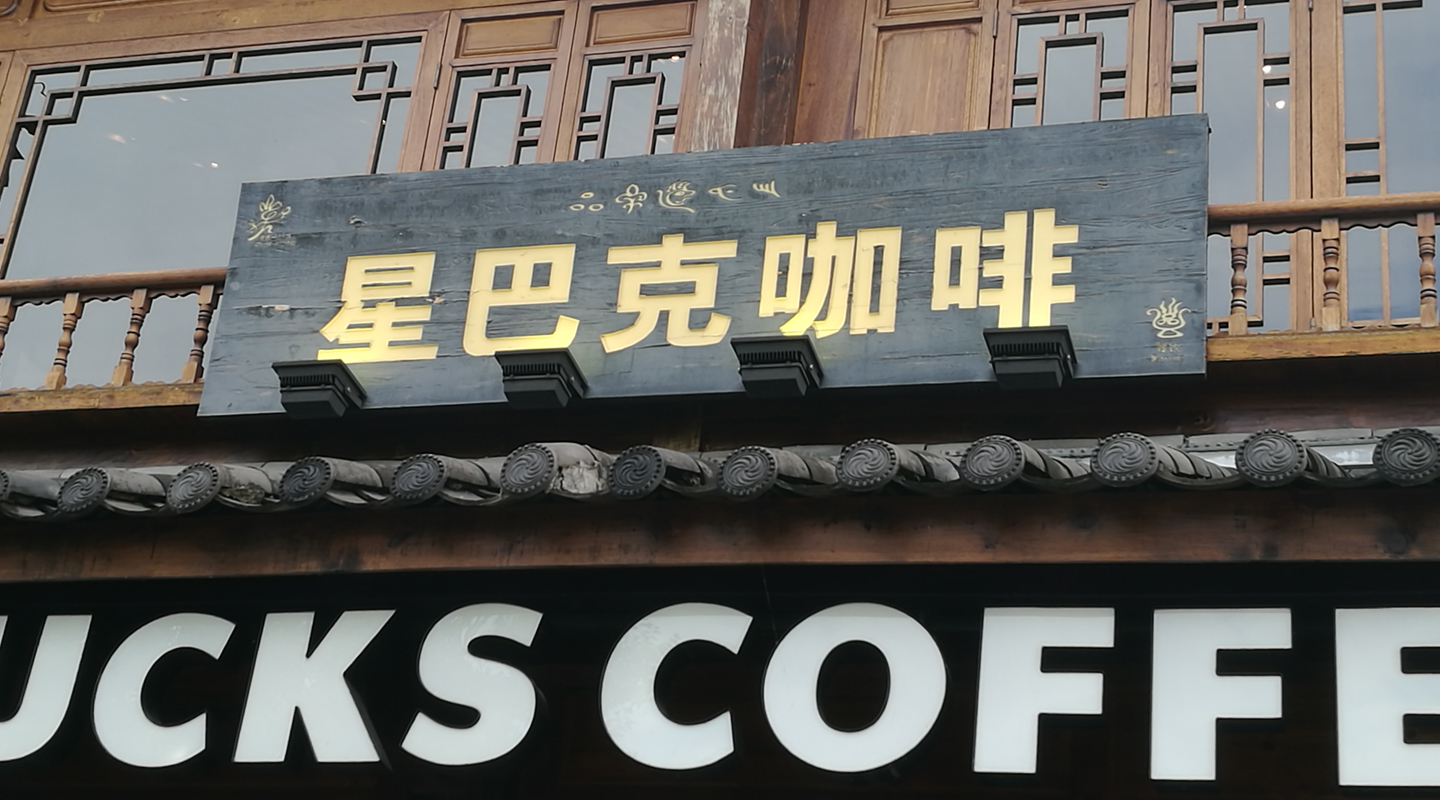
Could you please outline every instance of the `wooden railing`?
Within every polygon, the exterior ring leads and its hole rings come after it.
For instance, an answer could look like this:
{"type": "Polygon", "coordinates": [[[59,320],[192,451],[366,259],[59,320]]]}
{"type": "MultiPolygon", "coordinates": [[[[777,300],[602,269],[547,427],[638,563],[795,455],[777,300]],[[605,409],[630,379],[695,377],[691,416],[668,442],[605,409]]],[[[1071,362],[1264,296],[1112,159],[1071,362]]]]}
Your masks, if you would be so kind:
{"type": "Polygon", "coordinates": [[[1384,327],[1437,328],[1437,298],[1435,260],[1435,220],[1440,208],[1440,192],[1414,194],[1217,205],[1209,206],[1209,234],[1229,236],[1231,274],[1229,314],[1225,326],[1227,336],[1245,335],[1253,322],[1248,300],[1251,237],[1260,233],[1280,234],[1310,232],[1312,239],[1311,247],[1292,247],[1291,286],[1314,286],[1314,297],[1307,308],[1297,308],[1296,318],[1286,327],[1296,330],[1338,331],[1350,327],[1376,327],[1349,324],[1342,300],[1342,283],[1347,269],[1342,256],[1342,233],[1353,228],[1386,228],[1397,225],[1414,225],[1418,244],[1414,272],[1419,288],[1418,319],[1411,323],[1394,323],[1384,327]]]}
{"type": "Polygon", "coordinates": [[[121,354],[107,386],[120,387],[132,384],[136,350],[140,343],[145,321],[155,298],[195,295],[197,303],[197,314],[192,346],[175,384],[196,384],[203,375],[204,349],[209,337],[210,323],[223,288],[226,272],[223,267],[184,270],[120,273],[54,278],[0,280],[0,360],[4,357],[5,338],[20,306],[61,302],[61,330],[52,364],[41,388],[54,390],[66,387],[68,365],[75,330],[88,302],[128,299],[130,313],[121,354]]]}

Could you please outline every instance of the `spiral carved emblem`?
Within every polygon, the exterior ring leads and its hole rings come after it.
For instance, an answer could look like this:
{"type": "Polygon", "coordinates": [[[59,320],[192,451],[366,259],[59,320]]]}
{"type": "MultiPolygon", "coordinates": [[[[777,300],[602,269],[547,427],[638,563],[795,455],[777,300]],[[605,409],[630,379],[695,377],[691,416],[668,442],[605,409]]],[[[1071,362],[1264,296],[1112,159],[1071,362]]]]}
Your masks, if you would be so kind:
{"type": "Polygon", "coordinates": [[[420,502],[432,498],[444,488],[448,475],[445,465],[439,458],[429,454],[420,454],[411,457],[402,462],[393,475],[391,483],[391,495],[398,500],[410,503],[420,502]]]}
{"type": "Polygon", "coordinates": [[[655,447],[648,445],[637,445],[629,448],[622,452],[612,465],[609,476],[610,486],[612,494],[621,499],[637,499],[647,496],[660,487],[665,476],[665,464],[660,454],[655,447]]]}
{"type": "Polygon", "coordinates": [[[501,487],[507,494],[524,497],[540,493],[548,489],[558,476],[558,468],[554,454],[549,448],[539,444],[529,444],[519,447],[509,455],[502,466],[501,475],[501,487]]]}
{"type": "Polygon", "coordinates": [[[876,439],[865,439],[850,445],[842,452],[837,477],[840,484],[853,491],[867,491],[880,488],[895,478],[899,470],[899,456],[894,446],[887,442],[876,439]]]}
{"type": "Polygon", "coordinates": [[[1235,457],[1236,468],[1251,482],[1259,485],[1276,486],[1290,483],[1303,473],[1308,460],[1303,446],[1289,434],[1282,431],[1268,430],[1251,435],[1241,445],[1235,457]]]}
{"type": "Polygon", "coordinates": [[[279,493],[284,501],[292,503],[303,503],[317,500],[332,488],[335,479],[334,470],[327,459],[319,457],[308,457],[292,464],[282,477],[279,493]]]}
{"type": "Polygon", "coordinates": [[[177,513],[189,513],[199,510],[215,499],[222,489],[222,480],[218,468],[209,463],[198,463],[187,468],[177,475],[168,488],[166,494],[166,504],[177,513]]]}
{"type": "Polygon", "coordinates": [[[1158,452],[1153,442],[1142,435],[1127,432],[1119,433],[1102,440],[1092,458],[1092,474],[1102,484],[1115,487],[1131,486],[1145,481],[1157,474],[1159,461],[1158,452]]]}
{"type": "Polygon", "coordinates": [[[1440,475],[1440,440],[1429,432],[1412,428],[1395,430],[1386,435],[1376,447],[1373,459],[1375,467],[1386,480],[1397,485],[1410,486],[1428,483],[1440,475]]]}
{"type": "Polygon", "coordinates": [[[764,448],[756,446],[747,446],[737,450],[724,461],[720,472],[719,487],[723,494],[735,499],[748,499],[758,496],[774,486],[778,477],[778,465],[773,454],[764,448]]]}
{"type": "Polygon", "coordinates": [[[1010,437],[996,435],[982,438],[971,446],[961,461],[960,470],[963,480],[978,489],[991,490],[1002,488],[1017,479],[1023,471],[1025,463],[1024,455],[1019,443],[1010,437]]]}
{"type": "Polygon", "coordinates": [[[80,470],[65,481],[61,488],[57,504],[58,508],[62,513],[73,515],[89,513],[102,505],[110,489],[111,481],[109,474],[103,469],[92,467],[80,470]]]}

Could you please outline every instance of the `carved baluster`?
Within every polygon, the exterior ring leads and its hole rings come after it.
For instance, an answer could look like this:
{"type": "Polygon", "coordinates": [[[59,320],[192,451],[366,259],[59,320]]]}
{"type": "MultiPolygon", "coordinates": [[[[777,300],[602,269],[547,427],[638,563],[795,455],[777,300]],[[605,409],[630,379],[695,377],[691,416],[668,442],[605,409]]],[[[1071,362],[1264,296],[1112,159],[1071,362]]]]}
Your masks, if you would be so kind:
{"type": "Polygon", "coordinates": [[[203,375],[203,367],[204,349],[209,337],[209,328],[218,297],[218,293],[215,285],[207,285],[200,288],[197,295],[198,312],[197,323],[193,336],[194,343],[187,362],[182,371],[181,383],[197,383],[203,375]]]}
{"type": "Polygon", "coordinates": [[[1247,285],[1246,269],[1248,265],[1249,245],[1248,226],[1244,223],[1236,223],[1231,225],[1230,240],[1231,262],[1232,267],[1230,314],[1228,329],[1230,336],[1243,335],[1248,332],[1247,285]]]}
{"type": "Polygon", "coordinates": [[[14,303],[13,298],[7,297],[0,297],[0,357],[3,357],[3,353],[5,345],[5,338],[9,328],[13,320],[17,307],[14,303]]]}
{"type": "Polygon", "coordinates": [[[73,334],[83,311],[84,305],[78,292],[70,292],[64,296],[62,310],[63,315],[62,332],[58,342],[56,354],[52,367],[45,377],[45,389],[60,389],[66,385],[66,370],[69,353],[73,343],[73,334]]]}
{"type": "Polygon", "coordinates": [[[1325,331],[1338,331],[1341,326],[1342,313],[1339,288],[1341,273],[1339,264],[1340,254],[1340,227],[1338,218],[1322,218],[1320,234],[1322,244],[1323,270],[1322,278],[1323,286],[1323,296],[1321,312],[1321,329],[1325,331]]]}
{"type": "Polygon", "coordinates": [[[1416,223],[1420,261],[1419,271],[1420,287],[1420,315],[1422,327],[1436,327],[1440,322],[1437,318],[1437,299],[1435,259],[1436,247],[1435,222],[1435,212],[1417,214],[1416,223]]]}
{"type": "Polygon", "coordinates": [[[118,363],[112,373],[110,386],[123,386],[131,383],[133,376],[133,365],[136,349],[140,340],[142,327],[151,305],[151,298],[148,288],[138,288],[132,294],[130,300],[131,312],[130,323],[124,338],[124,347],[118,363]]]}

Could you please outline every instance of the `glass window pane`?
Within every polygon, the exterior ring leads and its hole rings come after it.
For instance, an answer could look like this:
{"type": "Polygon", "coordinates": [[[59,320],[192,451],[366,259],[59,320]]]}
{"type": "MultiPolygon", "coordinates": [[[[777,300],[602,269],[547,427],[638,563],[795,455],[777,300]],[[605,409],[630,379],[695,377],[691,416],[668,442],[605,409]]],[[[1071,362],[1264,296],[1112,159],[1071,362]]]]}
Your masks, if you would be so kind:
{"type": "Polygon", "coordinates": [[[470,119],[475,91],[493,87],[494,74],[488,69],[478,73],[470,73],[462,74],[456,82],[448,121],[452,123],[470,119]]]}
{"type": "Polygon", "coordinates": [[[1091,16],[1086,19],[1086,32],[1101,34],[1102,44],[1102,67],[1124,67],[1126,63],[1128,19],[1124,16],[1104,17],[1091,16]]]}
{"type": "Polygon", "coordinates": [[[381,121],[380,138],[380,151],[376,168],[376,173],[389,173],[397,170],[408,112],[409,98],[404,96],[392,96],[389,100],[388,112],[381,121]]]}
{"type": "Polygon", "coordinates": [[[601,110],[605,103],[608,90],[608,80],[613,77],[617,77],[624,74],[625,66],[623,59],[619,60],[612,59],[607,61],[592,61],[587,72],[587,85],[584,104],[582,110],[588,112],[601,110]]]}
{"type": "Polygon", "coordinates": [[[1289,174],[1290,170],[1289,145],[1291,106],[1289,102],[1289,87],[1285,85],[1264,86],[1264,142],[1263,163],[1264,173],[1263,200],[1289,200],[1289,174]]]}
{"type": "Polygon", "coordinates": [[[1184,92],[1172,92],[1170,114],[1177,114],[1196,113],[1196,94],[1192,91],[1186,91],[1184,92]]]}
{"type": "Polygon", "coordinates": [[[201,55],[178,62],[159,63],[91,69],[86,80],[86,86],[97,86],[128,83],[161,81],[182,78],[192,78],[201,77],[205,61],[201,55]]]}
{"type": "Polygon", "coordinates": [[[1257,200],[1256,170],[1257,142],[1257,30],[1231,30],[1206,34],[1202,78],[1203,110],[1209,114],[1211,131],[1210,203],[1249,202],[1257,200]]]}
{"type": "Polygon", "coordinates": [[[415,81],[420,48],[419,41],[377,44],[371,47],[368,61],[372,63],[391,62],[395,63],[395,87],[410,87],[415,81]]]}
{"type": "Polygon", "coordinates": [[[1387,191],[1392,193],[1440,190],[1440,141],[1436,141],[1440,126],[1440,39],[1440,4],[1432,0],[1419,7],[1386,9],[1383,16],[1385,64],[1384,95],[1387,174],[1387,191]]]}
{"type": "Polygon", "coordinates": [[[361,174],[368,170],[379,102],[357,102],[351,95],[353,74],[94,96],[87,99],[76,123],[50,127],[31,184],[28,203],[17,231],[7,278],[218,266],[226,264],[236,221],[235,199],[241,182],[361,174]],[[85,236],[74,235],[82,220],[85,236]]]}
{"type": "Polygon", "coordinates": [[[1380,278],[1380,230],[1353,228],[1344,233],[1344,274],[1349,321],[1381,320],[1382,296],[1380,278]]]}
{"type": "Polygon", "coordinates": [[[607,116],[603,157],[619,157],[649,153],[651,144],[650,123],[653,114],[655,87],[653,80],[644,82],[614,86],[607,116]]]}
{"type": "Polygon", "coordinates": [[[1289,51],[1289,6],[1286,0],[1275,2],[1259,4],[1251,2],[1246,3],[1245,15],[1246,19],[1262,19],[1264,32],[1263,39],[1266,54],[1285,53],[1289,51]]]}
{"type": "Polygon", "coordinates": [[[1011,127],[1025,127],[1037,125],[1035,118],[1036,112],[1036,106],[1032,103],[1016,103],[1012,109],[1011,127]]]}
{"type": "Polygon", "coordinates": [[[1058,23],[1053,18],[1048,20],[1023,20],[1018,24],[1015,57],[1015,74],[1029,74],[1038,73],[1040,60],[1041,42],[1043,37],[1056,35],[1058,31],[1058,23]]]}
{"type": "Polygon", "coordinates": [[[1267,331],[1286,330],[1290,328],[1290,285],[1285,283],[1278,283],[1264,286],[1263,291],[1263,321],[1258,330],[1267,331]]]}
{"type": "Polygon", "coordinates": [[[311,68],[357,64],[361,61],[361,47],[358,43],[321,49],[309,48],[300,51],[263,53],[242,53],[239,72],[244,73],[297,70],[311,68]]]}
{"type": "Polygon", "coordinates": [[[1123,98],[1107,98],[1101,100],[1100,109],[1100,120],[1116,120],[1124,118],[1124,102],[1123,98]]]}
{"type": "Polygon", "coordinates": [[[1373,149],[1347,150],[1346,155],[1346,172],[1363,172],[1378,171],[1380,167],[1378,147],[1373,149]]]}
{"type": "Polygon", "coordinates": [[[481,97],[478,112],[472,129],[474,133],[468,167],[508,165],[512,163],[514,143],[522,98],[515,91],[509,91],[505,94],[481,97]]]}
{"type": "Polygon", "coordinates": [[[1370,138],[1378,135],[1378,75],[1377,71],[1374,11],[1344,14],[1343,18],[1344,118],[1346,138],[1370,138]]]}
{"type": "Polygon", "coordinates": [[[649,71],[661,73],[663,77],[662,84],[662,95],[660,105],[675,105],[679,103],[682,84],[684,61],[684,55],[676,53],[652,57],[650,61],[649,71]]]}
{"type": "Polygon", "coordinates": [[[1091,44],[1060,46],[1052,45],[1046,49],[1045,58],[1044,94],[1041,115],[1041,124],[1057,124],[1095,120],[1097,45],[1091,44]]]}
{"type": "Polygon", "coordinates": [[[1419,313],[1419,267],[1418,238],[1416,229],[1409,225],[1397,225],[1387,230],[1388,242],[1388,261],[1390,292],[1390,314],[1392,318],[1418,317],[1419,313]]]}
{"type": "Polygon", "coordinates": [[[528,117],[538,117],[543,115],[546,95],[549,78],[549,67],[517,71],[515,83],[529,87],[529,95],[522,114],[528,117]]]}
{"type": "Polygon", "coordinates": [[[1172,34],[1172,62],[1191,61],[1197,60],[1198,24],[1216,21],[1216,15],[1213,4],[1203,7],[1174,11],[1172,34]]]}

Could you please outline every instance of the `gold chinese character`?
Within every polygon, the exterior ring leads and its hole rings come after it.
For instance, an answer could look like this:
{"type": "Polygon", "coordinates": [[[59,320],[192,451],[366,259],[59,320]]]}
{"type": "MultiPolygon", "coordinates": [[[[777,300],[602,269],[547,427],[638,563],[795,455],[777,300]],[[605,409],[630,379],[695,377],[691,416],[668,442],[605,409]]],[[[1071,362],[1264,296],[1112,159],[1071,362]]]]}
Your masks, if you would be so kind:
{"type": "Polygon", "coordinates": [[[665,208],[684,211],[694,214],[696,210],[687,206],[696,193],[692,188],[690,181],[676,181],[657,192],[657,201],[659,205],[665,208]]]}
{"type": "Polygon", "coordinates": [[[490,309],[496,307],[568,302],[573,269],[575,244],[557,244],[525,247],[481,249],[476,251],[463,342],[465,353],[474,356],[488,356],[500,351],[565,348],[573,342],[578,328],[578,319],[559,315],[552,333],[543,334],[493,337],[486,335],[490,309]],[[504,289],[495,286],[497,267],[512,266],[510,285],[504,289]],[[535,267],[542,264],[549,264],[549,275],[546,285],[533,286],[535,267]]]}
{"type": "MultiPolygon", "coordinates": [[[[944,228],[936,230],[933,267],[932,310],[944,310],[953,305],[963,309],[971,309],[983,306],[999,308],[997,327],[1014,328],[1025,325],[1026,243],[1029,211],[1005,212],[1004,228],[982,230],[978,227],[944,228]],[[980,261],[980,246],[1002,248],[1001,258],[980,261]],[[951,284],[952,268],[956,249],[960,251],[958,283],[951,284]],[[981,277],[1000,279],[999,287],[979,288],[981,277]]],[[[1055,226],[1053,209],[1036,210],[1034,258],[1031,262],[1031,298],[1028,324],[1034,326],[1050,325],[1051,305],[1063,302],[1074,302],[1074,286],[1053,284],[1054,275],[1070,272],[1070,258],[1053,256],[1053,245],[1076,242],[1078,235],[1077,226],[1055,226]]]]}
{"type": "Polygon", "coordinates": [[[421,338],[423,326],[419,324],[430,319],[431,307],[429,303],[400,306],[394,300],[405,298],[426,298],[429,294],[434,270],[435,252],[386,255],[354,256],[347,259],[341,293],[342,307],[319,332],[327,339],[338,344],[359,346],[318,350],[317,359],[336,359],[351,363],[430,359],[436,358],[439,346],[432,344],[394,344],[394,342],[415,342],[421,338]]]}
{"type": "Polygon", "coordinates": [[[643,201],[648,198],[648,193],[639,189],[638,185],[631,183],[622,194],[616,196],[615,201],[624,206],[627,214],[631,213],[636,208],[644,206],[643,201]]]}
{"type": "Polygon", "coordinates": [[[1075,286],[1071,284],[1055,285],[1054,280],[1056,275],[1071,273],[1071,257],[1058,257],[1053,254],[1053,247],[1058,244],[1072,244],[1078,242],[1078,225],[1055,225],[1056,209],[1037,209],[1033,212],[1034,226],[1031,262],[1030,295],[1028,326],[1047,326],[1051,324],[1051,311],[1054,304],[1075,302],[1075,286]]]}
{"type": "Polygon", "coordinates": [[[639,344],[656,329],[661,311],[667,312],[666,341],[675,346],[702,346],[718,343],[729,329],[730,317],[712,312],[703,328],[689,328],[690,311],[714,307],[718,281],[718,264],[713,262],[685,264],[681,262],[735,257],[738,240],[727,240],[685,243],[683,234],[662,235],[662,244],[609,248],[607,260],[608,264],[640,264],[659,263],[657,267],[621,269],[616,306],[617,312],[638,314],[631,326],[599,336],[605,352],[614,352],[639,344]],[[646,295],[642,290],[657,284],[685,284],[693,284],[692,292],[646,295]]]}
{"type": "Polygon", "coordinates": [[[737,201],[740,199],[734,195],[736,189],[735,184],[727,184],[709,188],[706,192],[726,201],[737,201]]]}
{"type": "Polygon", "coordinates": [[[758,314],[762,317],[788,312],[794,315],[779,328],[784,335],[799,336],[813,327],[818,338],[824,338],[837,332],[845,325],[848,305],[851,334],[862,334],[872,331],[887,333],[895,330],[901,235],[900,227],[859,229],[854,237],[837,237],[835,222],[819,222],[813,238],[797,235],[767,237],[762,272],[762,284],[758,314]],[[811,262],[810,284],[804,298],[800,297],[801,274],[807,257],[811,262]],[[781,256],[789,258],[783,293],[777,291],[781,256]],[[881,260],[878,298],[874,298],[876,250],[881,260]]]}

